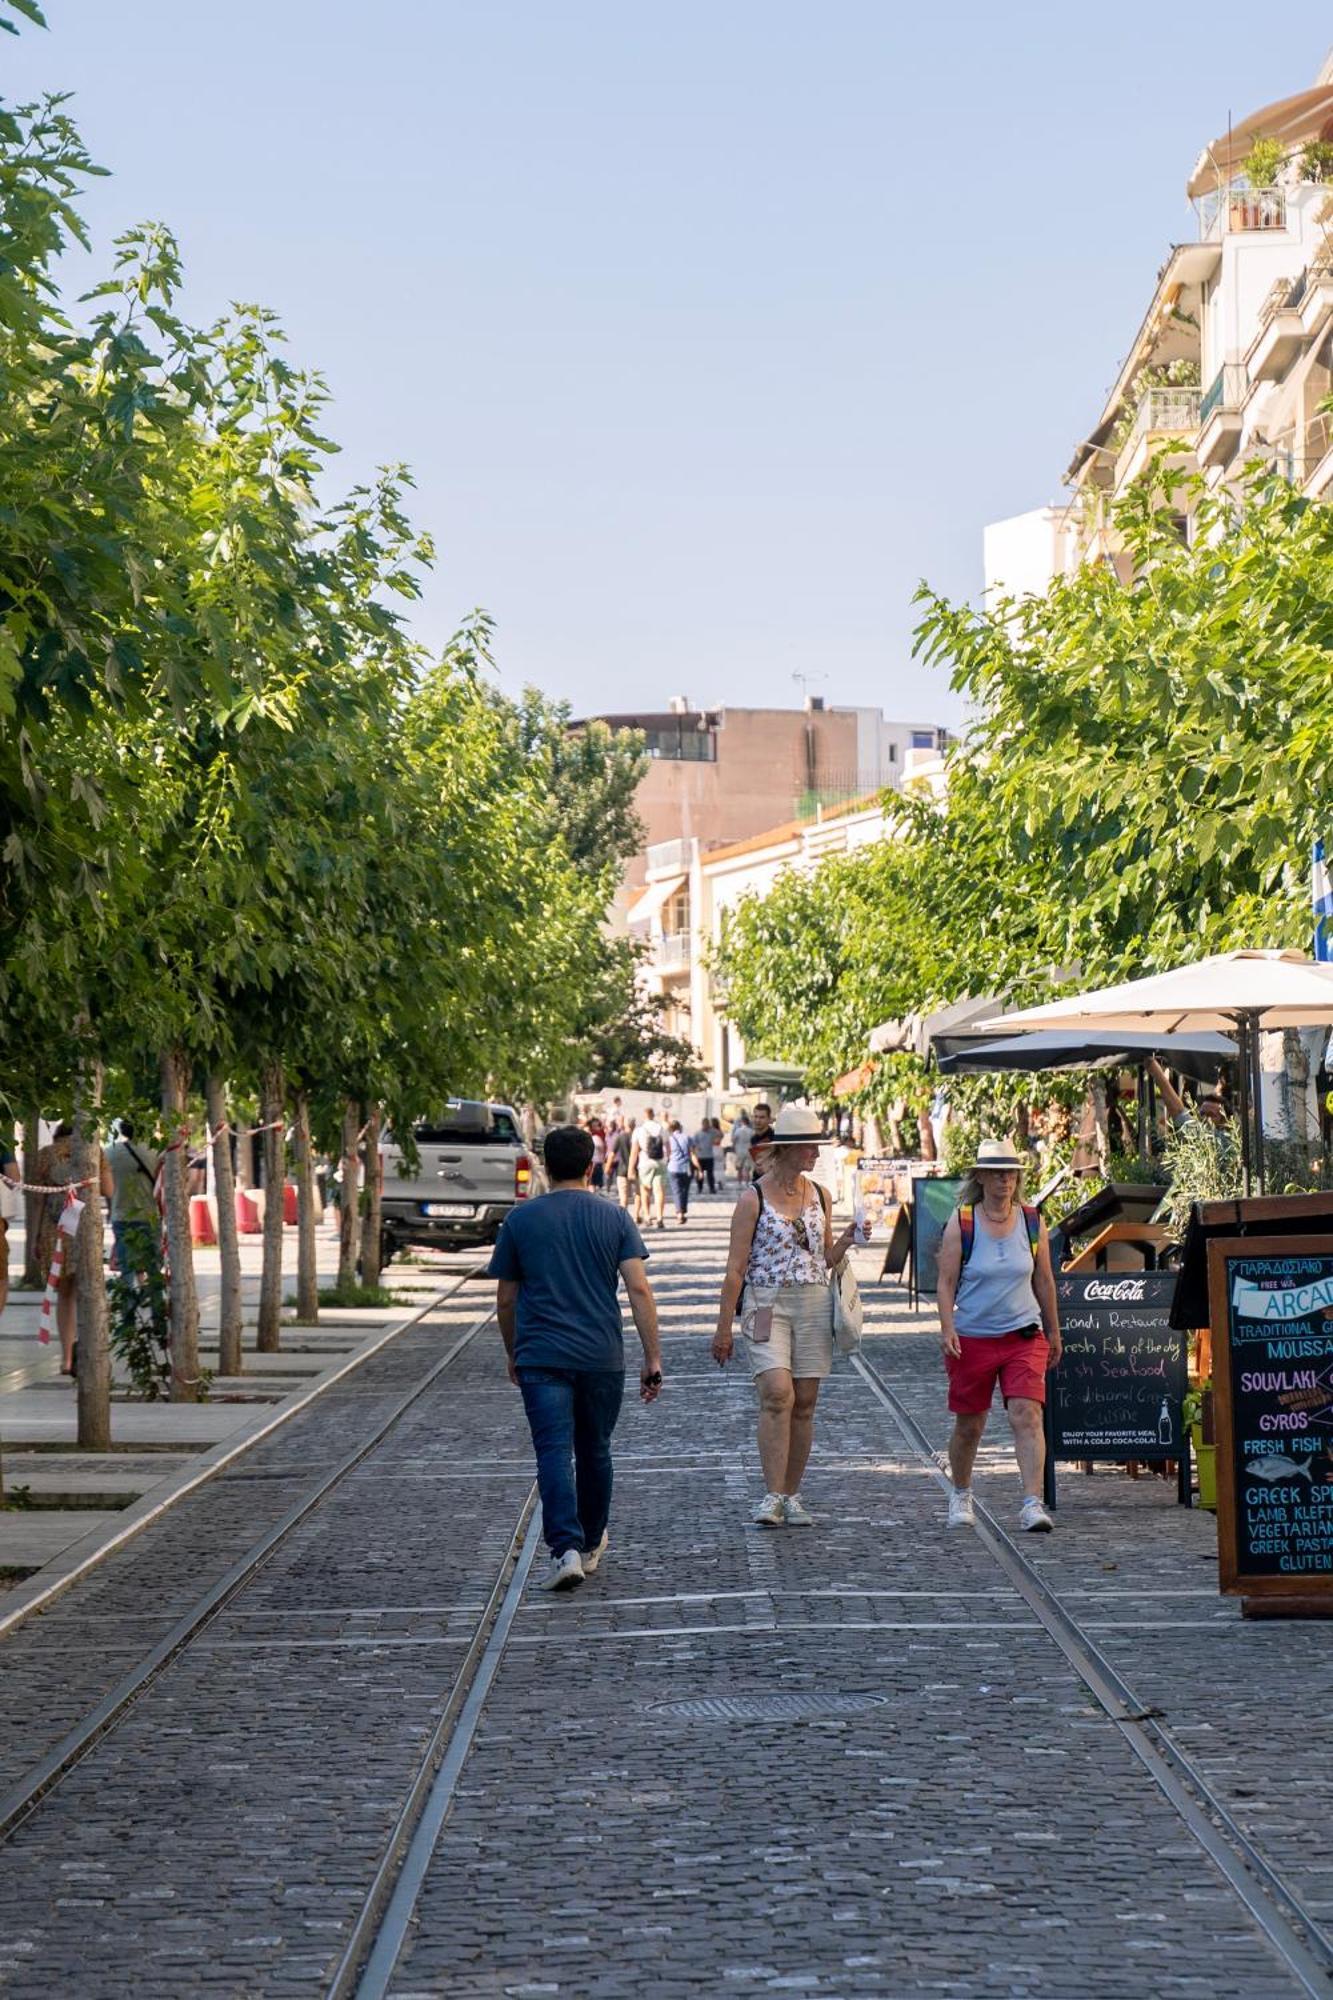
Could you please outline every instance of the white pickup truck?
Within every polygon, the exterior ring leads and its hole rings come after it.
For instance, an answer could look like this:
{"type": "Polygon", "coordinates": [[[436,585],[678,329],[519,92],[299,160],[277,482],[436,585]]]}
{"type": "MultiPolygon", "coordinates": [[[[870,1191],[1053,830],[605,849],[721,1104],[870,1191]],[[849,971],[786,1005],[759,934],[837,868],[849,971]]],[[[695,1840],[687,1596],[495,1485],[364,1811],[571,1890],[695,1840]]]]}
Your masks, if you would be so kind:
{"type": "Polygon", "coordinates": [[[543,1171],[524,1143],[518,1115],[511,1106],[468,1100],[449,1100],[439,1118],[418,1124],[412,1132],[418,1163],[414,1171],[393,1133],[381,1141],[382,1187],[382,1224],[384,1261],[407,1245],[468,1249],[494,1243],[502,1222],[516,1203],[545,1188],[543,1171]]]}

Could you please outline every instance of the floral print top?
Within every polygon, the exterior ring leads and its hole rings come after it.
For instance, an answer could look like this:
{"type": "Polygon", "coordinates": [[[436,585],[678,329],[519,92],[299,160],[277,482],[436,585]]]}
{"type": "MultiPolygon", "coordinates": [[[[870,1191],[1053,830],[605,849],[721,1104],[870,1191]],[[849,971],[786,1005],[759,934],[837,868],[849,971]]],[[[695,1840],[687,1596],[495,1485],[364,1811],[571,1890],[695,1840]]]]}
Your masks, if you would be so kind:
{"type": "Polygon", "coordinates": [[[746,1269],[746,1288],[785,1285],[828,1285],[830,1275],[825,1257],[823,1204],[814,1184],[803,1177],[807,1197],[798,1216],[789,1219],[778,1214],[760,1193],[761,1207],[746,1269]]]}

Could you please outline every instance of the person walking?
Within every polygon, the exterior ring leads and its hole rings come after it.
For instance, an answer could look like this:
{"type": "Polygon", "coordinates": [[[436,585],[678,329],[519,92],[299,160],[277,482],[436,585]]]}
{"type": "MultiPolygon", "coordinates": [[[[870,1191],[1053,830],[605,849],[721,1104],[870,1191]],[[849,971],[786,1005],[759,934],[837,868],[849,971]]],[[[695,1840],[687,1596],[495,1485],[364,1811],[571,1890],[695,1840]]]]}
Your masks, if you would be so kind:
{"type": "Polygon", "coordinates": [[[665,1226],[664,1218],[667,1172],[667,1135],[665,1127],[657,1118],[653,1108],[649,1107],[642,1122],[636,1129],[631,1160],[631,1176],[637,1174],[642,1210],[639,1219],[645,1227],[651,1224],[661,1231],[665,1226]]]}
{"type": "Polygon", "coordinates": [[[697,1170],[698,1160],[692,1143],[679,1120],[671,1119],[668,1126],[667,1145],[667,1166],[673,1190],[678,1225],[684,1226],[688,1219],[688,1208],[692,1175],[697,1170]]]}
{"type": "Polygon", "coordinates": [[[693,1145],[696,1160],[697,1188],[701,1195],[706,1184],[709,1194],[715,1193],[714,1164],[716,1138],[712,1122],[708,1118],[704,1118],[694,1136],[693,1145]]]}
{"type": "Polygon", "coordinates": [[[498,1279],[497,1314],[510,1379],[521,1391],[534,1449],[549,1562],[544,1588],[560,1591],[575,1588],[596,1571],[606,1553],[613,1478],[611,1439],[624,1397],[625,1359],[618,1285],[623,1280],[643,1350],[639,1395],[646,1404],[655,1401],[663,1384],[656,1307],[645,1269],[646,1248],[629,1214],[589,1193],[593,1141],[587,1131],[564,1125],[548,1131],[542,1148],[550,1191],[513,1208],[502,1225],[487,1274],[498,1279]]]}
{"type": "Polygon", "coordinates": [[[821,1144],[831,1143],[816,1114],[803,1106],[785,1105],[772,1131],[770,1163],[762,1182],[744,1190],[736,1203],[712,1353],[719,1366],[726,1366],[734,1351],[733,1324],[743,1289],[742,1337],[759,1404],[758,1449],[766,1490],[752,1517],[760,1527],[810,1527],[815,1521],[802,1502],[799,1488],[812,1446],[815,1407],[821,1382],[831,1371],[833,1354],[831,1274],[854,1241],[855,1225],[833,1236],[830,1204],[810,1177],[821,1144]]]}
{"type": "MultiPolygon", "coordinates": [[[[73,1156],[73,1126],[68,1122],[59,1123],[49,1143],[38,1154],[34,1179],[37,1184],[56,1190],[39,1197],[36,1231],[36,1260],[44,1275],[50,1270],[67,1197],[65,1190],[78,1183],[73,1156]]],[[[61,1346],[61,1374],[78,1380],[78,1292],[79,1268],[74,1236],[67,1240],[56,1295],[56,1323],[61,1346]]],[[[100,1193],[105,1197],[112,1195],[113,1185],[103,1152],[98,1148],[96,1158],[100,1193]]]]}
{"type": "Polygon", "coordinates": [[[764,1101],[755,1106],[754,1121],[750,1144],[750,1160],[752,1175],[755,1181],[766,1171],[770,1161],[773,1140],[774,1124],[770,1106],[764,1101]]]}
{"type": "Polygon", "coordinates": [[[1047,1230],[1036,1210],[1021,1205],[1023,1161],[1009,1142],[983,1139],[938,1251],[937,1299],[941,1346],[949,1385],[948,1406],[955,1419],[949,1449],[953,1487],[947,1515],[951,1528],[973,1525],[972,1471],[998,1383],[1009,1419],[1022,1485],[1019,1527],[1026,1532],[1049,1532],[1055,1525],[1042,1500],[1045,1454],[1043,1423],[1047,1372],[1059,1364],[1062,1349],[1056,1288],[1047,1230]]]}
{"type": "Polygon", "coordinates": [[[751,1178],[750,1155],[753,1134],[753,1128],[746,1112],[742,1109],[737,1115],[730,1132],[730,1141],[733,1157],[733,1165],[739,1187],[749,1186],[751,1178]]]}
{"type": "Polygon", "coordinates": [[[593,1141],[593,1162],[591,1171],[590,1184],[593,1192],[600,1193],[604,1187],[607,1146],[605,1131],[600,1119],[593,1117],[589,1119],[587,1128],[593,1141]]]}
{"type": "Polygon", "coordinates": [[[4,1312],[8,1300],[9,1284],[9,1251],[8,1228],[10,1220],[22,1215],[23,1209],[22,1195],[16,1192],[21,1178],[18,1161],[9,1145],[0,1137],[0,1315],[4,1312]]]}
{"type": "Polygon", "coordinates": [[[105,1158],[111,1181],[110,1218],[118,1271],[124,1279],[155,1271],[159,1262],[160,1219],[155,1192],[161,1157],[153,1149],[137,1144],[132,1122],[124,1117],[114,1120],[105,1158]]]}
{"type": "Polygon", "coordinates": [[[618,1126],[611,1140],[608,1151],[607,1171],[609,1190],[614,1194],[623,1210],[630,1208],[630,1161],[633,1143],[633,1119],[618,1126]]]}

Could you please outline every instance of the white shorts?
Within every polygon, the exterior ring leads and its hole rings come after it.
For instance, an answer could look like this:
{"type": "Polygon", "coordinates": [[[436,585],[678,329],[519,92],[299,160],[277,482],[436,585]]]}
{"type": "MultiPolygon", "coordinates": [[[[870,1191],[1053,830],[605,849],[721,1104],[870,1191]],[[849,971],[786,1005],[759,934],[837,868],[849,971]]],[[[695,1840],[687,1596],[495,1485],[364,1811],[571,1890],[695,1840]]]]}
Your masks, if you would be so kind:
{"type": "Polygon", "coordinates": [[[832,1296],[830,1287],[819,1283],[746,1288],[741,1330],[753,1378],[772,1368],[785,1369],[796,1379],[824,1378],[831,1372],[833,1359],[832,1296]],[[756,1342],[750,1336],[755,1310],[759,1305],[773,1306],[772,1332],[768,1341],[756,1342]]]}
{"type": "Polygon", "coordinates": [[[648,1158],[640,1158],[637,1171],[640,1185],[645,1191],[660,1184],[665,1187],[667,1175],[667,1165],[665,1159],[659,1161],[648,1158]]]}

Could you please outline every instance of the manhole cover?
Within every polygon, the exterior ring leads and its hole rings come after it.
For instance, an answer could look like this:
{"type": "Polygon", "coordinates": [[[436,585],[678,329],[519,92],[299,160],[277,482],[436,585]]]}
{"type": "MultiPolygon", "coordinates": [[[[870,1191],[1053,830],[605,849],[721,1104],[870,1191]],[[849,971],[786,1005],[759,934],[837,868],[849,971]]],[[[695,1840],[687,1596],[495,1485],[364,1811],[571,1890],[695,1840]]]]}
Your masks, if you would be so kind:
{"type": "Polygon", "coordinates": [[[887,1697],[875,1694],[776,1694],[772,1695],[705,1697],[653,1704],[650,1711],[689,1720],[720,1721],[776,1721],[857,1714],[884,1704],[887,1697]]]}

